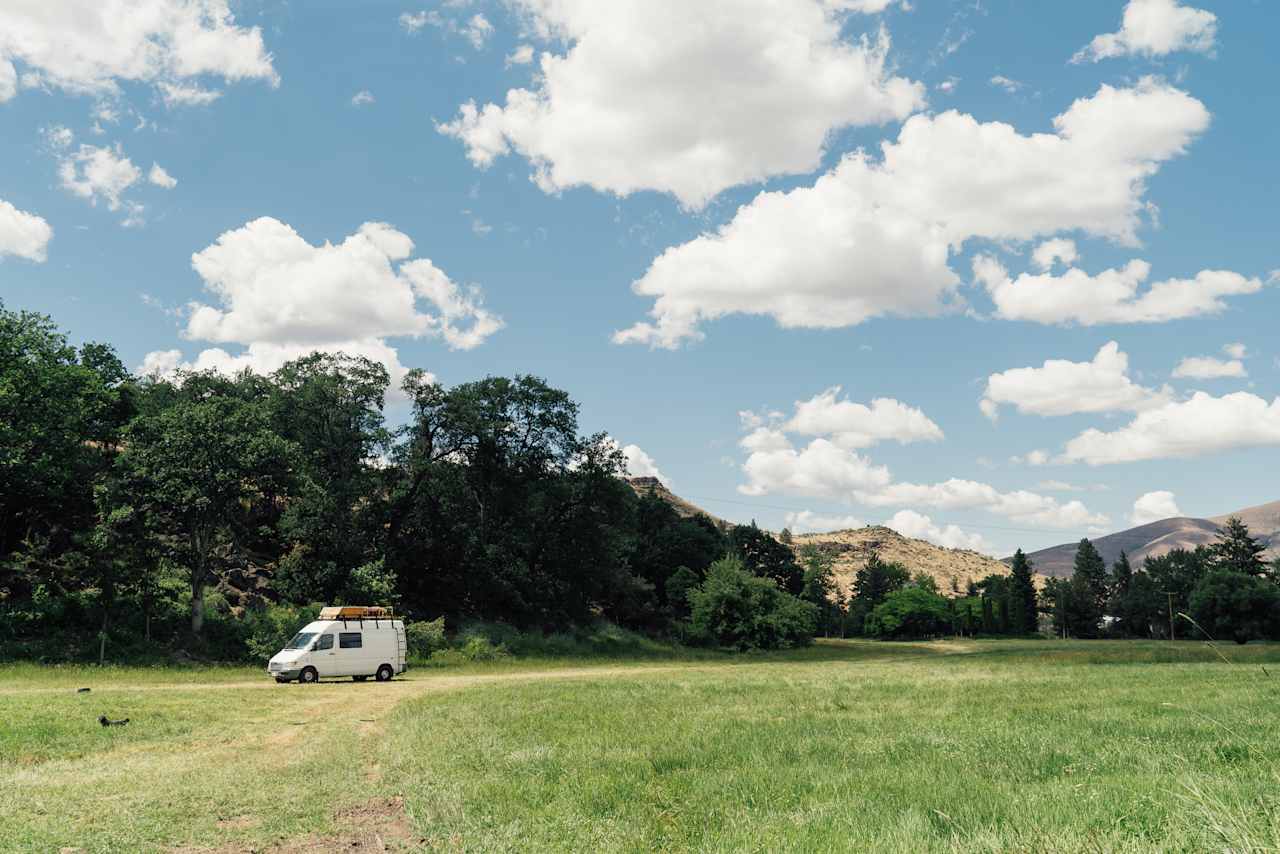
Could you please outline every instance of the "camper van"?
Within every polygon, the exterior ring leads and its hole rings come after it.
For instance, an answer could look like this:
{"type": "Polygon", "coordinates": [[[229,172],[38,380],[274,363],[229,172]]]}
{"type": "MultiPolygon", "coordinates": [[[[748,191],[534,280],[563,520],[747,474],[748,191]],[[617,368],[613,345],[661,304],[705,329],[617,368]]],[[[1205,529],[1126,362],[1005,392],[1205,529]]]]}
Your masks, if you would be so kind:
{"type": "Polygon", "coordinates": [[[282,684],[296,679],[300,683],[313,683],[322,678],[349,677],[360,682],[372,677],[379,681],[386,681],[407,669],[405,628],[402,620],[393,617],[389,609],[364,606],[324,607],[318,619],[304,626],[285,648],[272,657],[268,664],[268,674],[282,684]]]}

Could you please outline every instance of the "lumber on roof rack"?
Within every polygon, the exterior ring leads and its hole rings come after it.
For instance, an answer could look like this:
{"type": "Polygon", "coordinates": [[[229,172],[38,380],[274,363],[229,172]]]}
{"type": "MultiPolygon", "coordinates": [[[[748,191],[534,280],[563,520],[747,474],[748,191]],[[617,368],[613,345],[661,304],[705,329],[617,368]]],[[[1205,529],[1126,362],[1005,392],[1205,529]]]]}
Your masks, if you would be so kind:
{"type": "Polygon", "coordinates": [[[322,608],[318,619],[327,620],[372,619],[389,619],[393,617],[391,608],[377,606],[333,606],[322,608]]]}

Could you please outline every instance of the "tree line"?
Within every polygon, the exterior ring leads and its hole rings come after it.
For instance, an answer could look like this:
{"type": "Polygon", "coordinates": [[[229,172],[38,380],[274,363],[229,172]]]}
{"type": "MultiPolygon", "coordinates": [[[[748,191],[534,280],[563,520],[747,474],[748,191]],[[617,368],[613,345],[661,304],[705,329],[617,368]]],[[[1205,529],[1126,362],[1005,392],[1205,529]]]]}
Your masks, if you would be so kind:
{"type": "Polygon", "coordinates": [[[706,517],[683,518],[657,496],[638,496],[625,480],[624,456],[606,434],[580,435],[577,403],[536,376],[491,377],[446,388],[420,370],[410,371],[399,388],[408,414],[401,426],[389,427],[383,411],[391,380],[381,363],[339,353],[312,353],[268,375],[191,372],[173,380],[132,375],[109,346],[93,343],[74,348],[49,317],[0,306],[0,657],[77,658],[181,649],[206,656],[235,658],[259,653],[318,601],[392,604],[412,620],[491,621],[534,632],[555,632],[604,620],[651,634],[726,646],[782,646],[808,643],[817,631],[817,607],[801,599],[802,579],[787,548],[753,525],[725,529],[706,517]]]}

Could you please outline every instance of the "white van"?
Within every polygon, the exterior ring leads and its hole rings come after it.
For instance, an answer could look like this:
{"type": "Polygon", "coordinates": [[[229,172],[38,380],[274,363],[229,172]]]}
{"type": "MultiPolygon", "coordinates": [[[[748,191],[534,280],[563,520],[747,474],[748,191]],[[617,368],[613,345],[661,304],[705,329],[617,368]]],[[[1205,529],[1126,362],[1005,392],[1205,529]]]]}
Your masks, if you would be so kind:
{"type": "Polygon", "coordinates": [[[364,681],[371,676],[378,681],[386,681],[407,669],[405,628],[402,620],[393,618],[385,608],[348,607],[323,609],[319,619],[304,626],[284,649],[271,658],[268,664],[268,674],[283,684],[295,679],[302,683],[313,683],[322,678],[351,676],[355,681],[364,681]]]}

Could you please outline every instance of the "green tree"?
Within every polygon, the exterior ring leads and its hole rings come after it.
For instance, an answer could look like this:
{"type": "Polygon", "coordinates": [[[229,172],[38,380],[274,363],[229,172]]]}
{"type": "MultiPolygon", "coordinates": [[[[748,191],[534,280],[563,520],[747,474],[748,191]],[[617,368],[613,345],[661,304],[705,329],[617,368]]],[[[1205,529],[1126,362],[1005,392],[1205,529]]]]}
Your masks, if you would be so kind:
{"type": "Polygon", "coordinates": [[[1158,623],[1161,634],[1167,634],[1172,628],[1170,624],[1171,613],[1185,612],[1190,609],[1190,597],[1192,592],[1209,569],[1211,553],[1203,545],[1192,551],[1178,548],[1158,557],[1146,557],[1142,572],[1151,579],[1161,596],[1160,609],[1165,617],[1158,623]]]}
{"type": "Polygon", "coordinates": [[[198,638],[202,634],[205,592],[220,562],[242,550],[254,504],[272,505],[288,493],[296,449],[272,429],[269,408],[252,392],[253,379],[244,376],[245,389],[212,377],[192,376],[182,396],[169,408],[134,419],[125,434],[124,448],[117,461],[119,474],[134,498],[134,507],[147,516],[152,530],[161,536],[177,562],[188,570],[191,595],[191,633],[198,638]]]}
{"type": "Polygon", "coordinates": [[[696,641],[740,650],[785,648],[810,644],[816,631],[818,615],[815,606],[781,590],[772,579],[757,576],[747,571],[739,558],[730,555],[712,564],[703,583],[689,592],[690,610],[690,635],[696,641]]]}
{"type": "Polygon", "coordinates": [[[1037,593],[1032,574],[1033,569],[1032,564],[1020,547],[1015,553],[1011,562],[1011,573],[1009,583],[1009,588],[1011,611],[1011,630],[1017,634],[1033,633],[1038,631],[1037,593]]]}
{"type": "Polygon", "coordinates": [[[1201,629],[1212,638],[1222,640],[1229,638],[1242,645],[1253,639],[1274,637],[1280,627],[1280,589],[1263,579],[1234,569],[1217,568],[1207,572],[1190,596],[1191,614],[1201,629]]]}
{"type": "Polygon", "coordinates": [[[758,527],[753,521],[750,525],[736,525],[729,532],[728,538],[730,549],[739,556],[748,571],[761,577],[770,578],[777,582],[782,589],[797,596],[803,588],[803,571],[796,562],[794,553],[789,547],[758,527]]]}
{"type": "Polygon", "coordinates": [[[801,547],[799,556],[804,575],[804,582],[800,598],[812,604],[819,610],[819,629],[826,636],[830,636],[837,631],[843,620],[843,616],[839,593],[834,576],[834,561],[830,554],[811,543],[801,547]]]}
{"type": "Polygon", "coordinates": [[[1239,517],[1231,516],[1219,532],[1216,542],[1209,547],[1211,568],[1232,571],[1252,576],[1261,577],[1267,575],[1267,567],[1263,555],[1266,550],[1265,544],[1250,535],[1248,527],[1239,517]]]}
{"type": "Polygon", "coordinates": [[[946,632],[951,623],[951,613],[944,598],[935,591],[914,584],[888,594],[884,601],[875,607],[867,619],[867,634],[883,638],[922,638],[935,637],[946,632]]]}
{"type": "Polygon", "coordinates": [[[1067,606],[1066,620],[1068,633],[1081,637],[1097,637],[1108,599],[1109,586],[1106,564],[1089,539],[1085,538],[1080,541],[1075,558],[1073,573],[1070,583],[1070,593],[1066,600],[1067,606]]]}
{"type": "Polygon", "coordinates": [[[348,584],[348,578],[356,568],[376,560],[379,515],[377,460],[387,452],[390,435],[383,425],[382,406],[390,378],[385,367],[366,358],[318,352],[287,363],[272,375],[271,407],[274,430],[298,447],[299,475],[297,486],[280,521],[280,534],[294,555],[282,562],[275,579],[278,589],[295,602],[332,601],[348,584]]]}
{"type": "Polygon", "coordinates": [[[848,617],[851,631],[855,634],[864,634],[864,622],[870,614],[890,593],[903,588],[910,581],[910,572],[900,564],[882,561],[876,552],[872,552],[864,566],[857,571],[854,578],[848,610],[848,617]]]}

